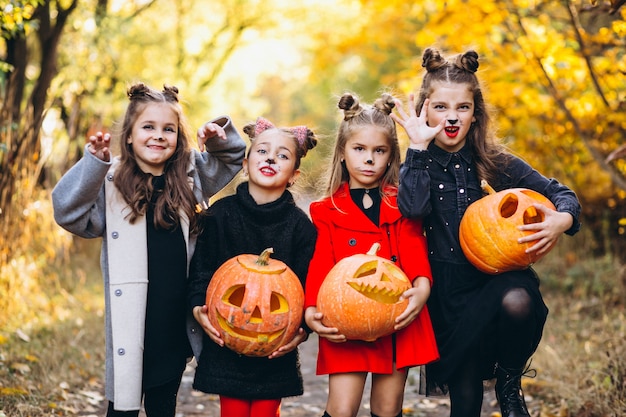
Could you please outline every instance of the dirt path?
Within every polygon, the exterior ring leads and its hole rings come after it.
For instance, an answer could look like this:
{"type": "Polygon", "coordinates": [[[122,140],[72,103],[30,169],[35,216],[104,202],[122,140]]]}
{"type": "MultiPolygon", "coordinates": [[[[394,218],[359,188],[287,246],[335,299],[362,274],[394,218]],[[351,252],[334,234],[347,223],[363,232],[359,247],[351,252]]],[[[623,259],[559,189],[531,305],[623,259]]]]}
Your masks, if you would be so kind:
{"type": "MultiPolygon", "coordinates": [[[[313,334],[308,341],[301,345],[300,352],[304,382],[304,395],[300,397],[284,399],[280,413],[282,417],[319,417],[323,415],[327,392],[327,376],[315,376],[315,365],[317,350],[317,338],[313,334]]],[[[447,397],[431,397],[427,398],[418,394],[418,369],[414,368],[410,372],[405,392],[404,409],[404,415],[408,417],[447,417],[449,413],[449,402],[447,397]]],[[[201,416],[206,417],[219,417],[219,401],[217,396],[205,394],[191,389],[193,378],[193,369],[188,369],[184,375],[179,397],[179,401],[177,417],[201,416]]],[[[486,390],[482,413],[481,417],[490,417],[497,407],[493,390],[486,390]]],[[[358,417],[371,417],[368,407],[369,401],[369,390],[366,391],[358,417]]]]}

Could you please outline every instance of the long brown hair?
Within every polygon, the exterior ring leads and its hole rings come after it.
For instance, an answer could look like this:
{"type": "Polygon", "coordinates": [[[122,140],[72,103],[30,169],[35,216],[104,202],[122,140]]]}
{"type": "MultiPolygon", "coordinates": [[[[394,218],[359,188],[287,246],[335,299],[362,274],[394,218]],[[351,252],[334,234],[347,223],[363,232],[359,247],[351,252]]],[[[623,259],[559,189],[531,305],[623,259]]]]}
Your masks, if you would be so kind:
{"type": "Polygon", "coordinates": [[[347,142],[358,129],[369,126],[374,126],[381,129],[387,138],[390,151],[389,166],[381,178],[379,189],[383,198],[389,186],[397,186],[399,181],[400,153],[395,123],[390,116],[391,112],[395,105],[395,100],[391,95],[386,93],[376,100],[373,105],[361,104],[357,96],[350,93],[344,93],[338,103],[338,108],[343,110],[344,117],[339,125],[326,186],[326,196],[332,196],[339,188],[343,182],[348,182],[350,178],[347,168],[342,162],[347,142]]]}
{"type": "Polygon", "coordinates": [[[136,156],[131,145],[125,140],[130,137],[134,123],[147,106],[157,103],[167,103],[178,116],[177,142],[175,152],[166,163],[163,174],[165,184],[163,192],[158,194],[154,203],[154,224],[156,228],[168,229],[172,228],[180,223],[179,211],[182,210],[187,216],[190,222],[190,230],[196,230],[196,202],[187,172],[189,168],[191,149],[189,129],[178,98],[178,89],[173,86],[165,86],[161,92],[141,83],[135,83],[126,91],[130,101],[124,116],[120,136],[121,147],[120,164],[116,171],[114,183],[129,206],[131,210],[128,220],[133,223],[140,217],[145,215],[149,204],[155,191],[152,184],[152,175],[142,171],[137,163],[136,156]]]}
{"type": "Polygon", "coordinates": [[[475,73],[479,68],[478,55],[475,51],[470,50],[446,60],[437,49],[427,48],[423,54],[422,65],[427,71],[423,79],[418,95],[416,109],[419,114],[424,103],[438,84],[466,84],[472,93],[474,101],[474,115],[475,119],[468,132],[466,140],[475,159],[479,179],[484,179],[492,184],[497,182],[497,161],[501,161],[504,154],[504,148],[498,141],[490,127],[491,120],[487,106],[484,99],[480,83],[475,73]]]}

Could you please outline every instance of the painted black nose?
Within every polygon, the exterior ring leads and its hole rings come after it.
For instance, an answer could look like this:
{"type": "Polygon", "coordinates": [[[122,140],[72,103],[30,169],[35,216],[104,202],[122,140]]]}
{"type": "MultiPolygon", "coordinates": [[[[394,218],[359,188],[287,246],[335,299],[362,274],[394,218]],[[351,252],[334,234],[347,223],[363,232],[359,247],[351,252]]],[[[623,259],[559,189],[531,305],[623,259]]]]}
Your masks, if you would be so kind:
{"type": "Polygon", "coordinates": [[[448,123],[451,125],[456,125],[454,124],[458,123],[458,119],[448,119],[448,123]]]}
{"type": "Polygon", "coordinates": [[[269,165],[275,164],[275,160],[273,158],[269,158],[265,161],[269,164],[271,164],[269,165]]]}

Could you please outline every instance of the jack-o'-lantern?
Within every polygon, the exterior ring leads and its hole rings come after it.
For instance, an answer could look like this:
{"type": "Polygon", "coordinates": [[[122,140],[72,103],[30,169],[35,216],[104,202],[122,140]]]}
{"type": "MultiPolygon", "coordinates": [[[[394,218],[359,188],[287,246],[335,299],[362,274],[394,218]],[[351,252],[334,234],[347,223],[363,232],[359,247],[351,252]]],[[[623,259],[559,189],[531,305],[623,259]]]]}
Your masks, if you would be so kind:
{"type": "Polygon", "coordinates": [[[555,211],[554,205],[543,195],[532,190],[521,188],[508,189],[497,192],[483,180],[480,185],[488,195],[471,204],[467,209],[460,223],[459,237],[462,250],[466,257],[477,269],[490,274],[497,274],[508,271],[525,269],[541,258],[553,247],[556,242],[552,243],[548,250],[541,254],[525,252],[537,241],[518,243],[519,238],[535,233],[535,231],[524,231],[518,230],[518,226],[542,222],[544,218],[544,214],[532,205],[538,203],[555,211]]]}
{"type": "Polygon", "coordinates": [[[317,310],[323,313],[322,323],[326,326],[338,328],[339,332],[349,339],[369,341],[373,341],[394,331],[395,319],[407,308],[408,300],[399,297],[412,286],[411,282],[403,271],[391,261],[376,255],[381,246],[376,242],[366,254],[356,254],[342,259],[329,271],[320,288],[317,300],[317,310]]]}
{"type": "Polygon", "coordinates": [[[213,276],[207,289],[206,300],[210,322],[220,333],[227,347],[240,354],[259,357],[267,356],[283,345],[291,341],[301,324],[304,301],[304,293],[300,282],[294,272],[284,262],[269,258],[273,248],[268,248],[260,255],[244,254],[233,257],[220,266],[213,276]]]}

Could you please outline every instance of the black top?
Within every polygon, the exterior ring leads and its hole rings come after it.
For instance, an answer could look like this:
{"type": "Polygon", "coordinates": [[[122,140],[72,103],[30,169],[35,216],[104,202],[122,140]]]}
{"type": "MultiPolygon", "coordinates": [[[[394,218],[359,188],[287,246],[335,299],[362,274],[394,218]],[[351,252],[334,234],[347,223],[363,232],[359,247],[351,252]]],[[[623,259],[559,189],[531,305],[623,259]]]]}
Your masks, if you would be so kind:
{"type": "MultiPolygon", "coordinates": [[[[422,393],[432,393],[435,387],[444,387],[460,368],[467,366],[467,355],[471,354],[478,371],[485,380],[493,377],[494,364],[500,359],[499,349],[508,349],[506,343],[495,343],[499,338],[494,324],[506,293],[515,288],[524,289],[530,297],[535,328],[527,347],[530,353],[534,352],[541,338],[543,328],[548,312],[539,289],[539,280],[532,268],[495,275],[489,275],[478,270],[469,263],[462,252],[458,237],[460,222],[468,206],[483,196],[470,148],[467,144],[457,152],[450,153],[431,143],[426,151],[408,150],[405,161],[400,171],[400,184],[398,194],[398,206],[405,216],[423,218],[428,242],[430,264],[433,272],[433,283],[428,303],[441,360],[427,365],[422,393]]],[[[490,185],[497,191],[510,188],[527,188],[538,192],[550,199],[558,211],[570,213],[574,219],[573,226],[565,233],[574,234],[580,227],[578,219],[581,208],[574,192],[554,179],[546,178],[521,159],[512,155],[503,154],[494,162],[501,168],[496,183],[490,185]]]]}
{"type": "MultiPolygon", "coordinates": [[[[468,262],[462,252],[458,236],[460,221],[468,206],[483,196],[470,149],[467,143],[459,152],[450,153],[440,148],[431,142],[426,152],[408,149],[405,161],[400,171],[400,184],[398,192],[398,204],[401,211],[407,217],[423,217],[428,241],[430,259],[461,264],[468,262]]],[[[575,193],[570,189],[556,180],[546,178],[521,159],[511,155],[503,156],[503,160],[498,162],[502,169],[498,184],[489,184],[497,191],[512,188],[527,188],[538,192],[550,199],[558,211],[570,213],[574,219],[573,225],[566,233],[572,235],[581,227],[578,220],[581,208],[575,193]]]]}
{"type": "MultiPolygon", "coordinates": [[[[282,261],[290,267],[299,278],[303,286],[315,245],[316,231],[308,216],[296,205],[290,192],[286,191],[278,200],[258,206],[249,193],[247,182],[239,185],[236,194],[219,200],[209,209],[209,213],[201,222],[202,228],[190,267],[189,304],[191,308],[205,304],[206,290],[215,270],[226,261],[239,254],[260,254],[264,249],[272,247],[274,251],[271,257],[282,261]]],[[[281,357],[271,360],[265,357],[251,357],[240,355],[226,347],[219,347],[205,334],[202,353],[199,359],[194,382],[194,388],[204,392],[248,399],[274,399],[303,394],[303,387],[297,349],[281,357]]]]}
{"type": "MultiPolygon", "coordinates": [[[[180,225],[168,230],[154,227],[154,206],[150,204],[146,214],[148,254],[148,289],[145,333],[143,383],[145,389],[161,385],[181,376],[186,364],[186,358],[192,355],[186,332],[186,265],[187,253],[183,234],[180,225]]],[[[164,186],[164,177],[153,177],[154,190],[153,203],[164,186]]]]}
{"type": "Polygon", "coordinates": [[[372,222],[377,226],[379,226],[380,207],[381,200],[380,191],[378,187],[374,187],[376,188],[368,189],[362,188],[350,189],[350,194],[352,199],[355,203],[372,222]],[[366,208],[364,207],[363,200],[366,194],[371,198],[372,204],[370,207],[366,208]]]}

